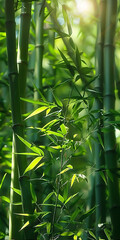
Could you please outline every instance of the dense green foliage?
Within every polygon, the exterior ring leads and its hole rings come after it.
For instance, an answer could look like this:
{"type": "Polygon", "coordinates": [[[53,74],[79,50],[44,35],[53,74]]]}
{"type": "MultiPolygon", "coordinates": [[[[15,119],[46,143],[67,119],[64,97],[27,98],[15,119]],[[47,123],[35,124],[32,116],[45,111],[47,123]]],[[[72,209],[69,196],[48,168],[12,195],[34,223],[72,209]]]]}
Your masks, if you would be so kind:
{"type": "Polygon", "coordinates": [[[87,12],[82,0],[78,4],[82,8],[78,9],[77,1],[73,0],[52,0],[28,1],[0,0],[0,7],[0,124],[0,239],[31,240],[39,239],[44,240],[66,239],[81,240],[95,239],[100,240],[120,240],[120,199],[119,170],[120,118],[119,95],[120,97],[119,80],[119,14],[120,7],[118,0],[86,0],[87,12]]]}

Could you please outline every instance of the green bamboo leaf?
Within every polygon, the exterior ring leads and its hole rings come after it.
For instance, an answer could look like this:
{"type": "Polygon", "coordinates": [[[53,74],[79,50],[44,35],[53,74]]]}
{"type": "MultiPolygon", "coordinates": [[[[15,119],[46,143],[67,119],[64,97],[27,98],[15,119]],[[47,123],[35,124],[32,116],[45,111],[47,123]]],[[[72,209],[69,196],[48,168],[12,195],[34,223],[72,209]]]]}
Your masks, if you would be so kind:
{"type": "Polygon", "coordinates": [[[45,102],[33,100],[33,99],[20,98],[21,100],[26,102],[31,103],[35,105],[49,106],[49,102],[48,104],[45,100],[45,102]]]}
{"type": "Polygon", "coordinates": [[[61,101],[57,96],[53,95],[58,106],[63,107],[63,103],[61,101]]]}
{"type": "Polygon", "coordinates": [[[32,198],[35,204],[37,201],[37,197],[34,189],[32,183],[30,183],[30,189],[32,197],[32,198]]]}
{"type": "Polygon", "coordinates": [[[55,123],[59,121],[58,119],[54,119],[52,120],[45,125],[44,126],[43,128],[47,128],[48,127],[49,128],[55,124],[55,123]]]}
{"type": "Polygon", "coordinates": [[[76,174],[73,174],[71,181],[71,187],[72,187],[76,178],[76,174]]]}
{"type": "Polygon", "coordinates": [[[73,169],[73,166],[70,164],[66,166],[69,167],[67,168],[73,169]]]}
{"type": "MultiPolygon", "coordinates": [[[[74,235],[74,236],[73,240],[77,240],[78,239],[77,236],[78,235],[74,235]]],[[[80,240],[80,237],[79,239],[80,240]]]]}
{"type": "Polygon", "coordinates": [[[0,41],[6,38],[6,32],[0,32],[0,41]]]}
{"type": "Polygon", "coordinates": [[[4,196],[0,196],[0,198],[4,201],[8,203],[10,203],[10,199],[8,197],[4,196]]]}
{"type": "Polygon", "coordinates": [[[69,168],[65,168],[65,169],[61,171],[58,175],[63,174],[71,169],[69,168]]]}
{"type": "Polygon", "coordinates": [[[77,193],[73,195],[68,198],[65,202],[65,204],[66,204],[78,194],[79,193],[77,193]]]}
{"type": "Polygon", "coordinates": [[[62,133],[60,133],[48,130],[48,131],[45,132],[49,135],[52,135],[57,136],[63,138],[63,137],[62,133]]]}
{"type": "Polygon", "coordinates": [[[108,240],[111,240],[110,234],[108,230],[106,229],[104,229],[105,235],[107,236],[108,240]]]}
{"type": "Polygon", "coordinates": [[[80,222],[81,222],[89,216],[95,211],[96,207],[94,207],[92,208],[83,214],[80,218],[80,222]]]}
{"type": "Polygon", "coordinates": [[[81,73],[83,74],[87,74],[91,72],[92,68],[84,67],[82,68],[81,69],[81,73]]]}
{"type": "Polygon", "coordinates": [[[104,150],[104,146],[103,141],[100,134],[98,132],[97,135],[100,143],[104,150]]]}
{"type": "Polygon", "coordinates": [[[73,35],[72,34],[72,29],[69,19],[69,17],[67,17],[67,25],[69,36],[73,35]]]}
{"type": "Polygon", "coordinates": [[[8,173],[5,173],[1,181],[0,185],[0,189],[1,189],[4,181],[7,174],[8,173]]]}
{"type": "Polygon", "coordinates": [[[5,234],[2,232],[0,232],[0,239],[5,239],[6,234],[5,234]]]}
{"type": "Polygon", "coordinates": [[[42,227],[48,224],[46,223],[48,222],[44,222],[35,226],[36,227],[42,227]]]}
{"type": "Polygon", "coordinates": [[[78,207],[73,213],[71,216],[70,220],[73,221],[74,221],[77,216],[80,212],[81,211],[78,207]]]}
{"type": "Polygon", "coordinates": [[[107,182],[106,177],[103,171],[100,171],[100,174],[102,178],[106,185],[107,185],[107,182]]]}
{"type": "Polygon", "coordinates": [[[31,216],[29,217],[33,216],[33,214],[23,213],[15,213],[16,215],[28,217],[31,216]]]}
{"type": "Polygon", "coordinates": [[[72,232],[64,232],[60,235],[63,236],[71,236],[75,234],[72,232]]]}
{"type": "MultiPolygon", "coordinates": [[[[63,204],[64,200],[64,199],[59,193],[58,197],[59,201],[61,201],[63,204]]],[[[57,197],[57,193],[55,192],[56,197],[57,197]]]]}
{"type": "Polygon", "coordinates": [[[48,212],[44,213],[45,214],[41,217],[43,218],[49,214],[51,214],[51,212],[48,212]]]}
{"type": "Polygon", "coordinates": [[[70,64],[66,57],[65,56],[60,50],[61,49],[58,49],[63,60],[66,65],[72,76],[74,76],[74,67],[71,65],[70,64]]]}
{"type": "Polygon", "coordinates": [[[62,6],[62,11],[65,23],[66,21],[67,23],[67,18],[66,7],[67,7],[64,3],[62,6]]]}
{"type": "Polygon", "coordinates": [[[38,156],[38,154],[36,153],[32,153],[27,152],[23,153],[13,153],[17,155],[21,155],[34,156],[38,156]]]}
{"type": "Polygon", "coordinates": [[[19,231],[21,231],[29,225],[29,221],[27,221],[22,227],[19,231]]]}
{"type": "Polygon", "coordinates": [[[70,36],[69,41],[69,42],[72,48],[75,50],[75,45],[72,38],[70,36]]]}
{"type": "Polygon", "coordinates": [[[24,174],[29,171],[33,169],[33,167],[34,169],[36,165],[40,162],[43,157],[38,157],[34,159],[25,170],[24,173],[24,174]]]}
{"type": "Polygon", "coordinates": [[[44,200],[43,203],[44,203],[49,200],[54,193],[55,192],[51,192],[51,194],[50,192],[44,200]]]}
{"type": "Polygon", "coordinates": [[[81,53],[79,51],[77,46],[76,48],[76,52],[75,50],[76,58],[76,64],[78,69],[81,69],[81,53]]]}
{"type": "Polygon", "coordinates": [[[96,240],[96,238],[93,232],[91,231],[89,231],[90,236],[91,236],[96,240]]]}
{"type": "Polygon", "coordinates": [[[39,148],[33,145],[21,137],[17,135],[20,140],[30,149],[34,152],[40,155],[43,155],[44,157],[44,152],[39,148]]]}
{"type": "Polygon", "coordinates": [[[51,230],[51,223],[49,223],[51,222],[47,223],[47,234],[50,234],[51,230]]]}
{"type": "Polygon", "coordinates": [[[41,167],[45,165],[45,163],[40,163],[42,164],[38,165],[36,169],[34,170],[36,170],[41,167]]]}
{"type": "Polygon", "coordinates": [[[27,120],[27,119],[36,115],[48,109],[49,108],[44,106],[42,107],[41,107],[32,112],[27,118],[24,119],[27,120]]]}
{"type": "Polygon", "coordinates": [[[55,223],[54,226],[60,230],[63,230],[63,226],[59,225],[61,224],[55,223]]]}
{"type": "Polygon", "coordinates": [[[14,192],[21,196],[21,190],[20,189],[12,188],[14,192]]]}
{"type": "Polygon", "coordinates": [[[67,133],[67,127],[63,124],[61,124],[60,127],[63,134],[66,135],[67,133]]]}

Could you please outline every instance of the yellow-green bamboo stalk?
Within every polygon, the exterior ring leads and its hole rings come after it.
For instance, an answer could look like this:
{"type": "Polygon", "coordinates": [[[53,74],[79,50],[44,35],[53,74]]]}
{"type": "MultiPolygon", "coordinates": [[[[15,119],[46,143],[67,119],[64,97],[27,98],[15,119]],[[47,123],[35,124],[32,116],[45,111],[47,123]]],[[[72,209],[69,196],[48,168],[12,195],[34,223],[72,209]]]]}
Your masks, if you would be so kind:
{"type": "Polygon", "coordinates": [[[110,123],[115,120],[114,113],[113,115],[112,110],[114,110],[115,106],[115,97],[114,70],[115,65],[114,54],[114,40],[116,23],[117,9],[117,0],[107,0],[106,24],[105,44],[104,45],[104,71],[105,75],[104,88],[104,107],[105,111],[104,122],[104,126],[105,130],[104,134],[105,154],[106,166],[106,170],[108,178],[109,201],[109,208],[111,219],[113,231],[113,239],[116,240],[120,239],[120,201],[118,182],[117,169],[116,148],[116,144],[115,131],[113,125],[110,123]]]}

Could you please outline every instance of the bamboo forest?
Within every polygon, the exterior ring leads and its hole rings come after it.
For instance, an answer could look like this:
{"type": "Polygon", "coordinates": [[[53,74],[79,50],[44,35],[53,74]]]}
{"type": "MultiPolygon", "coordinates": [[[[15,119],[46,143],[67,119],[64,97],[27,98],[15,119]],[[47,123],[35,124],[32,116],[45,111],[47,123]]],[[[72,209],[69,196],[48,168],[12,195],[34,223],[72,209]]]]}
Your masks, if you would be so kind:
{"type": "Polygon", "coordinates": [[[0,239],[9,240],[120,240],[120,1],[112,0],[0,0],[0,239]]]}

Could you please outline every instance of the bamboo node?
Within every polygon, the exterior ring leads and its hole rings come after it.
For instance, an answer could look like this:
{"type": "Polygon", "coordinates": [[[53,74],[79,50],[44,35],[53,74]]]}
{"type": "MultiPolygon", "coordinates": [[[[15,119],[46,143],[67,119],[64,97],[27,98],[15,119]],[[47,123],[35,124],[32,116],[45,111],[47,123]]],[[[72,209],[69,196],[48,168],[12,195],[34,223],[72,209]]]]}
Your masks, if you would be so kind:
{"type": "Polygon", "coordinates": [[[105,43],[104,45],[104,49],[106,47],[111,47],[115,48],[115,46],[111,43],[105,43]]]}
{"type": "Polygon", "coordinates": [[[10,77],[14,75],[17,76],[18,74],[18,72],[9,72],[8,75],[8,77],[10,77]]]}
{"type": "Polygon", "coordinates": [[[44,49],[44,45],[42,44],[37,44],[36,43],[35,48],[38,48],[43,47],[44,49]]]}
{"type": "Polygon", "coordinates": [[[16,127],[23,127],[23,124],[19,123],[15,123],[17,124],[13,124],[12,127],[13,131],[16,127]]]}
{"type": "Polygon", "coordinates": [[[17,64],[24,64],[28,65],[28,62],[24,60],[19,60],[18,59],[17,64]]]}

